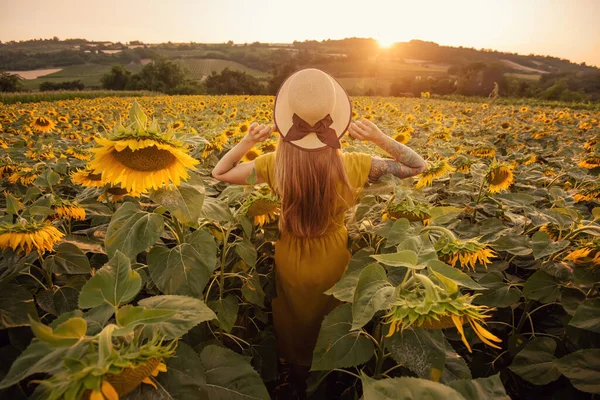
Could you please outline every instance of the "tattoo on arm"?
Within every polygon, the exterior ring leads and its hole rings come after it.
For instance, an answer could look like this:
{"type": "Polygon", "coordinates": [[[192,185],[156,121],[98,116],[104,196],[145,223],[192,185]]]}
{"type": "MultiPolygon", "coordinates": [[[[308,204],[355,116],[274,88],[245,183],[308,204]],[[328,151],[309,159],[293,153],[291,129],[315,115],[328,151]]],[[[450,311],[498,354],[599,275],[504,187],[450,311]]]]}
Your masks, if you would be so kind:
{"type": "Polygon", "coordinates": [[[388,137],[378,145],[392,156],[394,160],[373,157],[371,168],[369,175],[369,181],[374,182],[384,175],[389,173],[400,178],[405,178],[420,174],[427,168],[427,164],[425,160],[412,149],[388,137]]]}

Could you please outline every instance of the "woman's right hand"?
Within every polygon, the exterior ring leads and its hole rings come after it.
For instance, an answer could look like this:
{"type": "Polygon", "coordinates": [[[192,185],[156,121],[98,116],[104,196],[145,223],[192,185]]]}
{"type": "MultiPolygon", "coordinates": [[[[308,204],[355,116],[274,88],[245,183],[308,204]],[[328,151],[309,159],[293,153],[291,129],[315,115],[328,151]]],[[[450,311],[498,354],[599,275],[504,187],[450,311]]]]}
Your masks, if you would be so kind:
{"type": "Polygon", "coordinates": [[[243,140],[249,141],[253,144],[256,144],[260,142],[264,141],[273,133],[274,129],[273,125],[258,124],[257,122],[253,122],[249,127],[248,133],[244,136],[243,140]]]}
{"type": "Polygon", "coordinates": [[[348,130],[351,136],[356,139],[369,141],[378,144],[382,139],[388,136],[380,130],[374,122],[364,118],[360,121],[352,122],[349,127],[348,130]]]}

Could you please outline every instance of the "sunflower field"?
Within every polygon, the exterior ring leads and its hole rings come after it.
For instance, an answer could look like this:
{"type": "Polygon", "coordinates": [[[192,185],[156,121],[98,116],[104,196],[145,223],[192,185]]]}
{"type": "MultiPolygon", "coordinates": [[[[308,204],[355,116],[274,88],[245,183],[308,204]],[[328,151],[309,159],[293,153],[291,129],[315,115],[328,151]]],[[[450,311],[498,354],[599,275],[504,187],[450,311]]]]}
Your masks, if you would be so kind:
{"type": "MultiPolygon", "coordinates": [[[[0,397],[10,399],[290,399],[285,390],[270,312],[270,300],[276,296],[273,254],[278,232],[279,198],[251,175],[247,185],[229,185],[213,179],[210,172],[220,157],[244,136],[252,122],[272,123],[273,96],[159,96],[134,98],[114,97],[0,105],[0,209],[0,397]]],[[[343,302],[323,319],[308,380],[309,399],[457,399],[592,398],[600,389],[600,111],[530,105],[506,105],[438,100],[425,97],[418,99],[353,97],[353,117],[373,120],[385,133],[415,149],[429,162],[427,172],[405,180],[389,175],[362,188],[358,204],[348,212],[349,248],[353,256],[342,278],[326,292],[343,302]]],[[[341,149],[387,157],[380,149],[345,135],[341,149]]],[[[276,134],[246,154],[243,162],[277,149],[276,134]]]]}

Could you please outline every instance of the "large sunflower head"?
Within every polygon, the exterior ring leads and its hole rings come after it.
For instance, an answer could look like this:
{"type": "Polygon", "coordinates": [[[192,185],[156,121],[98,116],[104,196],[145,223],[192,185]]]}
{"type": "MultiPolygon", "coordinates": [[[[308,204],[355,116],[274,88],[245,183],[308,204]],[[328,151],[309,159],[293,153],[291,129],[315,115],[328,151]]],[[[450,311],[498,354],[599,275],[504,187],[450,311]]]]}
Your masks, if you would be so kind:
{"type": "Polygon", "coordinates": [[[262,226],[266,223],[269,223],[275,220],[280,213],[280,209],[281,203],[279,199],[275,194],[262,191],[258,191],[253,193],[246,201],[243,206],[243,211],[245,215],[254,218],[254,225],[262,226]]]}
{"type": "Polygon", "coordinates": [[[514,180],[514,175],[512,171],[512,167],[508,165],[499,163],[494,163],[490,168],[487,173],[485,177],[486,181],[489,183],[489,193],[496,193],[509,188],[513,184],[514,180]]]}
{"type": "Polygon", "coordinates": [[[67,220],[77,220],[81,221],[85,220],[86,216],[85,210],[75,201],[57,200],[56,204],[54,204],[52,208],[56,212],[55,217],[60,218],[67,220]]]}
{"type": "Polygon", "coordinates": [[[442,177],[455,170],[452,166],[450,166],[446,160],[439,160],[441,161],[430,162],[429,168],[421,174],[421,178],[414,187],[418,188],[426,186],[431,186],[434,180],[438,178],[442,177]]]}
{"type": "Polygon", "coordinates": [[[177,186],[189,177],[187,170],[200,162],[187,154],[187,149],[170,133],[161,133],[160,129],[155,120],[148,126],[146,114],[135,101],[130,112],[131,124],[127,127],[118,125],[110,138],[95,138],[101,147],[90,150],[94,153],[94,158],[90,161],[89,166],[93,173],[102,175],[102,180],[115,186],[119,186],[130,192],[143,192],[149,189],[158,189],[171,183],[177,186]]]}
{"type": "Polygon", "coordinates": [[[64,237],[64,234],[57,229],[48,222],[41,222],[22,220],[23,221],[11,224],[7,223],[0,224],[0,249],[11,249],[19,253],[23,252],[28,255],[34,248],[40,255],[47,251],[52,251],[55,243],[64,237]]]}
{"type": "Polygon", "coordinates": [[[488,313],[494,309],[482,305],[478,306],[471,303],[475,295],[461,295],[457,292],[448,295],[447,290],[433,282],[427,275],[415,274],[411,280],[412,284],[405,287],[397,287],[396,292],[396,299],[390,309],[383,317],[383,324],[390,324],[387,338],[397,331],[401,332],[405,329],[411,327],[421,327],[427,329],[442,329],[454,326],[460,334],[463,342],[469,351],[473,352],[465,336],[463,326],[467,321],[482,342],[497,349],[501,348],[492,342],[500,343],[501,340],[484,328],[484,319],[491,317],[488,313]]]}
{"type": "Polygon", "coordinates": [[[51,131],[55,126],[55,123],[51,120],[45,117],[40,116],[35,118],[34,118],[30,125],[35,131],[39,132],[43,132],[43,133],[51,131]]]}
{"type": "Polygon", "coordinates": [[[243,156],[241,160],[245,162],[247,162],[251,161],[255,159],[262,154],[262,151],[257,147],[253,147],[255,148],[252,148],[243,156]]]}

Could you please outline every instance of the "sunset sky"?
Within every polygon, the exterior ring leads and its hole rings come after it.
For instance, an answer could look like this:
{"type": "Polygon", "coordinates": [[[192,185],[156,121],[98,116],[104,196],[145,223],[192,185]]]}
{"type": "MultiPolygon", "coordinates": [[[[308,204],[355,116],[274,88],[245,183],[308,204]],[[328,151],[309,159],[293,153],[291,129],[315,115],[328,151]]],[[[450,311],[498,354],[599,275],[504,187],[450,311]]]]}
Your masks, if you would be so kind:
{"type": "Polygon", "coordinates": [[[57,1],[37,0],[0,0],[0,41],[51,37],[117,41],[141,40],[150,43],[171,41],[212,43],[232,40],[237,43],[258,41],[279,43],[311,39],[317,40],[353,37],[372,37],[386,43],[416,39],[432,41],[445,45],[495,49],[509,52],[545,54],[600,66],[600,0],[415,0],[409,1],[395,0],[345,1],[313,0],[292,1],[282,0],[101,0],[61,0],[57,1]]]}

